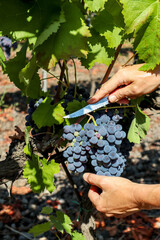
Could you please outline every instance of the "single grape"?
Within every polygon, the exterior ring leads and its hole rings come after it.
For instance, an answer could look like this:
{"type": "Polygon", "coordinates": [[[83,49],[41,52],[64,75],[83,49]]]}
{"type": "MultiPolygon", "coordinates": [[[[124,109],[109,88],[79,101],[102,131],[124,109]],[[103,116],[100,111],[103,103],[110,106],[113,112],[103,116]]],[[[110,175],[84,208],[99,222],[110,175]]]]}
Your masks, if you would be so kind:
{"type": "Polygon", "coordinates": [[[75,153],[73,155],[74,160],[75,159],[79,159],[80,157],[80,155],[75,153]]]}
{"type": "Polygon", "coordinates": [[[69,163],[68,165],[68,169],[71,171],[74,171],[76,169],[74,165],[75,164],[70,163],[72,164],[69,163]]]}
{"type": "Polygon", "coordinates": [[[101,126],[98,132],[101,136],[106,136],[107,134],[107,129],[102,126],[102,128],[101,126]]]}
{"type": "Polygon", "coordinates": [[[111,151],[111,147],[108,145],[107,144],[104,148],[104,152],[107,153],[109,153],[111,151]]]}
{"type": "Polygon", "coordinates": [[[109,141],[107,142],[113,143],[117,140],[116,139],[114,135],[109,135],[107,139],[109,141]]]}
{"type": "Polygon", "coordinates": [[[96,133],[92,130],[88,130],[90,131],[87,131],[87,137],[92,138],[95,134],[96,133]]]}
{"type": "Polygon", "coordinates": [[[108,130],[109,135],[110,134],[114,134],[116,131],[116,127],[115,126],[111,126],[109,125],[107,130],[108,130]]]}
{"type": "Polygon", "coordinates": [[[79,132],[81,131],[82,127],[80,124],[75,124],[75,130],[79,132]]]}
{"type": "Polygon", "coordinates": [[[78,154],[81,152],[81,147],[77,146],[75,147],[74,148],[74,152],[78,154]]]}
{"type": "Polygon", "coordinates": [[[85,169],[83,165],[81,167],[77,168],[76,169],[77,172],[80,173],[84,172],[85,169]]]}
{"type": "Polygon", "coordinates": [[[115,134],[116,139],[122,139],[123,134],[122,131],[116,131],[115,134]]]}
{"type": "Polygon", "coordinates": [[[79,160],[78,162],[74,162],[74,165],[76,168],[82,166],[82,164],[79,160]]]}
{"type": "Polygon", "coordinates": [[[98,164],[97,165],[97,160],[92,160],[91,163],[92,166],[96,167],[98,164]]]}
{"type": "Polygon", "coordinates": [[[73,163],[74,161],[73,157],[68,157],[68,159],[67,159],[69,163],[73,163]]]}
{"type": "Polygon", "coordinates": [[[67,135],[66,133],[66,138],[68,141],[72,141],[74,139],[74,135],[72,133],[68,133],[67,135]]]}
{"type": "Polygon", "coordinates": [[[102,147],[104,146],[104,141],[100,139],[99,138],[97,145],[97,146],[101,148],[102,147]]]}
{"type": "Polygon", "coordinates": [[[115,160],[118,159],[118,155],[115,151],[111,151],[108,155],[109,156],[111,160],[115,160]]]}
{"type": "Polygon", "coordinates": [[[92,144],[96,144],[98,142],[98,138],[95,136],[93,137],[88,141],[92,144]]]}
{"type": "Polygon", "coordinates": [[[111,167],[110,166],[109,171],[111,175],[115,175],[117,173],[117,169],[112,167],[111,167]]]}

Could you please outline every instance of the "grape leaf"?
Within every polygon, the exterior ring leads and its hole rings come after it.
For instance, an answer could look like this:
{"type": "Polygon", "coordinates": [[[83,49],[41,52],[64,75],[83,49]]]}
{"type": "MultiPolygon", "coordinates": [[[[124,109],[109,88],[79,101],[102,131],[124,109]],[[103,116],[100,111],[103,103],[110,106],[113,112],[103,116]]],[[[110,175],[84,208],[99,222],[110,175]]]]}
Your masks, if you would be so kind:
{"type": "Polygon", "coordinates": [[[51,126],[55,124],[59,124],[63,123],[64,119],[62,118],[65,116],[65,112],[63,107],[62,107],[61,103],[56,104],[52,105],[51,104],[52,99],[50,97],[46,97],[43,101],[38,107],[35,111],[32,116],[32,118],[35,122],[39,129],[40,128],[44,126],[51,126]],[[39,117],[40,116],[42,117],[39,117]]]}
{"type": "Polygon", "coordinates": [[[49,207],[43,207],[41,211],[42,214],[47,214],[48,215],[52,213],[53,212],[53,208],[49,207]]]}
{"type": "Polygon", "coordinates": [[[38,224],[32,227],[29,231],[29,233],[31,233],[35,236],[33,237],[38,237],[36,236],[43,234],[45,232],[49,231],[53,225],[50,221],[44,223],[38,224]]]}
{"type": "Polygon", "coordinates": [[[105,2],[109,1],[107,0],[84,0],[85,6],[85,8],[87,8],[91,11],[93,12],[98,11],[104,8],[105,2]]]}
{"type": "Polygon", "coordinates": [[[29,140],[29,136],[31,128],[31,126],[27,126],[25,130],[25,140],[26,146],[24,148],[24,152],[25,154],[30,156],[31,158],[32,153],[31,144],[30,146],[29,140]]]}
{"type": "Polygon", "coordinates": [[[5,70],[6,66],[4,62],[6,59],[4,54],[2,50],[2,48],[0,48],[0,65],[2,66],[3,72],[5,70]]]}
{"type": "Polygon", "coordinates": [[[80,102],[81,101],[76,100],[72,100],[74,101],[68,103],[67,106],[66,110],[70,113],[69,114],[78,110],[86,106],[87,104],[84,100],[80,102]]]}
{"type": "Polygon", "coordinates": [[[148,116],[144,113],[141,110],[137,104],[137,107],[135,111],[135,116],[133,120],[132,121],[130,128],[128,132],[128,138],[130,142],[137,143],[139,144],[142,138],[143,139],[144,139],[146,135],[150,125],[150,120],[148,116]]]}
{"type": "Polygon", "coordinates": [[[57,230],[63,233],[64,231],[64,229],[67,233],[71,234],[72,226],[72,222],[71,220],[67,215],[60,211],[56,211],[56,213],[57,217],[50,216],[50,219],[51,221],[54,225],[57,230]]]}
{"type": "Polygon", "coordinates": [[[45,186],[50,193],[54,191],[55,189],[55,185],[53,184],[54,182],[54,177],[53,179],[54,174],[57,174],[60,170],[59,164],[57,162],[56,164],[54,160],[52,160],[47,163],[47,161],[44,157],[41,161],[41,162],[43,166],[42,168],[43,182],[45,186]]]}
{"type": "Polygon", "coordinates": [[[27,38],[32,39],[31,42],[35,42],[36,39],[39,34],[47,27],[53,22],[58,20],[60,15],[61,10],[60,5],[61,1],[46,0],[48,1],[40,0],[36,1],[32,0],[28,1],[14,0],[15,1],[9,0],[6,2],[5,0],[1,0],[0,3],[0,28],[4,36],[5,35],[12,36],[17,40],[19,40],[27,38]],[[8,14],[5,13],[7,12],[8,14]]]}
{"type": "Polygon", "coordinates": [[[134,31],[136,36],[138,37],[139,43],[136,49],[138,53],[139,58],[146,62],[146,63],[141,69],[141,70],[145,70],[154,69],[156,65],[160,63],[160,40],[159,42],[160,36],[160,5],[159,1],[155,0],[141,0],[137,1],[131,0],[119,0],[122,2],[124,10],[123,11],[125,21],[126,25],[126,33],[130,33],[134,31]],[[146,24],[145,28],[144,29],[143,25],[146,24]],[[139,34],[140,32],[141,38],[140,40],[139,34]]]}
{"type": "Polygon", "coordinates": [[[6,62],[6,68],[5,73],[9,75],[10,81],[14,82],[15,85],[23,92],[25,92],[25,87],[24,83],[20,81],[19,76],[19,72],[25,67],[26,61],[26,52],[28,44],[27,42],[26,42],[21,49],[20,52],[18,52],[16,57],[6,62]]]}
{"type": "Polygon", "coordinates": [[[124,24],[123,17],[121,12],[122,8],[121,7],[117,2],[118,1],[110,0],[105,4],[105,7],[103,11],[102,11],[93,18],[92,24],[94,28],[100,35],[105,37],[108,43],[108,47],[112,48],[116,47],[121,43],[122,39],[123,32],[122,29],[124,28],[124,24]]]}
{"type": "Polygon", "coordinates": [[[43,43],[51,34],[57,32],[58,28],[59,28],[61,23],[65,22],[65,19],[63,11],[62,11],[60,16],[58,20],[59,21],[55,21],[51,24],[45,29],[44,30],[38,37],[34,47],[35,48],[39,45],[43,43]]]}
{"type": "Polygon", "coordinates": [[[40,166],[39,160],[39,156],[34,154],[32,155],[32,159],[27,161],[23,171],[23,174],[24,178],[27,178],[32,190],[35,192],[40,193],[38,192],[44,191],[45,187],[44,182],[43,184],[42,168],[40,166]]]}
{"type": "Polygon", "coordinates": [[[83,234],[76,231],[73,231],[72,234],[72,240],[78,240],[76,239],[81,240],[86,240],[86,238],[82,235],[83,234]]]}
{"type": "Polygon", "coordinates": [[[87,43],[87,39],[90,35],[88,28],[85,23],[84,18],[84,17],[79,6],[78,6],[74,3],[69,3],[65,2],[63,6],[64,15],[65,15],[66,22],[62,23],[56,34],[52,34],[45,42],[35,49],[37,53],[37,57],[39,64],[46,68],[52,68],[59,59],[67,59],[73,56],[83,57],[87,55],[88,47],[87,43]]]}
{"type": "Polygon", "coordinates": [[[42,166],[41,168],[40,163],[39,156],[34,154],[33,154],[31,160],[27,161],[23,171],[23,176],[28,179],[28,183],[29,183],[33,191],[38,193],[44,191],[45,187],[46,187],[49,192],[53,192],[55,188],[54,184],[54,180],[53,175],[59,172],[60,168],[59,169],[59,164],[55,163],[55,161],[53,160],[48,163],[47,164],[47,160],[44,158],[41,160],[42,166]]]}
{"type": "Polygon", "coordinates": [[[81,58],[82,65],[89,69],[94,66],[95,63],[103,63],[107,65],[108,66],[112,61],[114,59],[115,49],[109,48],[106,39],[105,40],[104,36],[101,36],[94,30],[92,30],[92,38],[91,36],[88,40],[89,48],[89,52],[87,56],[87,58],[81,58]]]}
{"type": "Polygon", "coordinates": [[[23,90],[24,94],[28,97],[35,98],[40,98],[41,88],[40,84],[41,86],[40,78],[37,72],[38,71],[38,67],[36,63],[36,58],[33,56],[27,65],[20,71],[19,76],[20,82],[24,84],[25,86],[25,88],[23,90]]]}

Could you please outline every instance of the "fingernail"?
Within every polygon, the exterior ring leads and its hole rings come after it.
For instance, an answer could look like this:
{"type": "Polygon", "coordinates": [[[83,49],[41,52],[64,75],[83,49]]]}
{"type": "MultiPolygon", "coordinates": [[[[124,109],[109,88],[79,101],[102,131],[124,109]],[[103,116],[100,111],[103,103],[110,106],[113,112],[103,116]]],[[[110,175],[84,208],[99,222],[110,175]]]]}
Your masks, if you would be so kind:
{"type": "Polygon", "coordinates": [[[90,104],[94,103],[95,101],[95,100],[91,98],[91,100],[90,98],[87,102],[90,104]]]}
{"type": "Polygon", "coordinates": [[[86,182],[89,174],[87,173],[86,173],[83,175],[83,178],[86,182]]]}
{"type": "Polygon", "coordinates": [[[111,95],[110,97],[109,95],[109,101],[112,102],[117,102],[118,100],[115,95],[111,95]]]}

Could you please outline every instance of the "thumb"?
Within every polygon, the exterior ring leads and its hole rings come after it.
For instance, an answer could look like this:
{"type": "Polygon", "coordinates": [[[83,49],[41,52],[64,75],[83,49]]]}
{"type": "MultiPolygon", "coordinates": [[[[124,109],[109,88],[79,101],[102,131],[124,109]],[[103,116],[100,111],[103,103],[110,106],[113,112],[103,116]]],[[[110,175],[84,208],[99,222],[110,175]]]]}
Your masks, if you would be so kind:
{"type": "Polygon", "coordinates": [[[85,173],[83,176],[83,179],[87,182],[92,185],[94,185],[100,188],[102,188],[101,185],[101,181],[103,180],[104,176],[102,176],[94,174],[89,173],[85,173]]]}
{"type": "Polygon", "coordinates": [[[130,86],[128,85],[129,86],[125,86],[116,90],[109,95],[109,101],[112,103],[117,102],[123,99],[125,99],[132,96],[131,95],[131,94],[129,90],[130,90],[130,86]]]}

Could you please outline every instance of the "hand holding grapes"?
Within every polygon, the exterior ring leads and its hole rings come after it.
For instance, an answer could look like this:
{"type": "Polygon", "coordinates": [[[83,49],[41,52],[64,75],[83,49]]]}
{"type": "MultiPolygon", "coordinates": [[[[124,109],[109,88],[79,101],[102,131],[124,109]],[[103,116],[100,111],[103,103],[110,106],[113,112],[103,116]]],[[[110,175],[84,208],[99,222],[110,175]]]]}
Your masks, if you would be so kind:
{"type": "Polygon", "coordinates": [[[125,217],[138,211],[142,209],[156,209],[160,208],[160,184],[138,184],[130,181],[130,180],[120,177],[111,177],[101,176],[94,174],[89,173],[85,173],[83,177],[85,181],[92,185],[89,191],[88,195],[91,201],[97,210],[103,213],[108,217],[114,216],[117,217],[125,217]],[[99,189],[103,190],[99,193],[99,189]]]}
{"type": "Polygon", "coordinates": [[[85,175],[84,173],[84,180],[88,182],[88,183],[92,185],[89,191],[88,195],[93,204],[97,210],[103,213],[108,217],[114,216],[119,217],[123,217],[131,214],[140,210],[141,206],[137,201],[134,195],[134,189],[137,184],[132,182],[127,179],[119,177],[108,177],[91,174],[86,173],[85,175]],[[99,187],[102,191],[99,195],[99,187]]]}
{"type": "Polygon", "coordinates": [[[101,87],[95,94],[88,102],[89,103],[94,103],[106,96],[109,95],[109,100],[111,103],[120,101],[120,99],[122,103],[128,103],[128,100],[125,98],[129,98],[133,99],[152,92],[160,85],[160,66],[157,66],[153,71],[143,72],[145,71],[140,71],[139,68],[144,64],[138,64],[136,65],[128,66],[120,69],[114,76],[101,86],[101,87]],[[118,88],[122,86],[124,86],[122,88],[118,88]]]}

